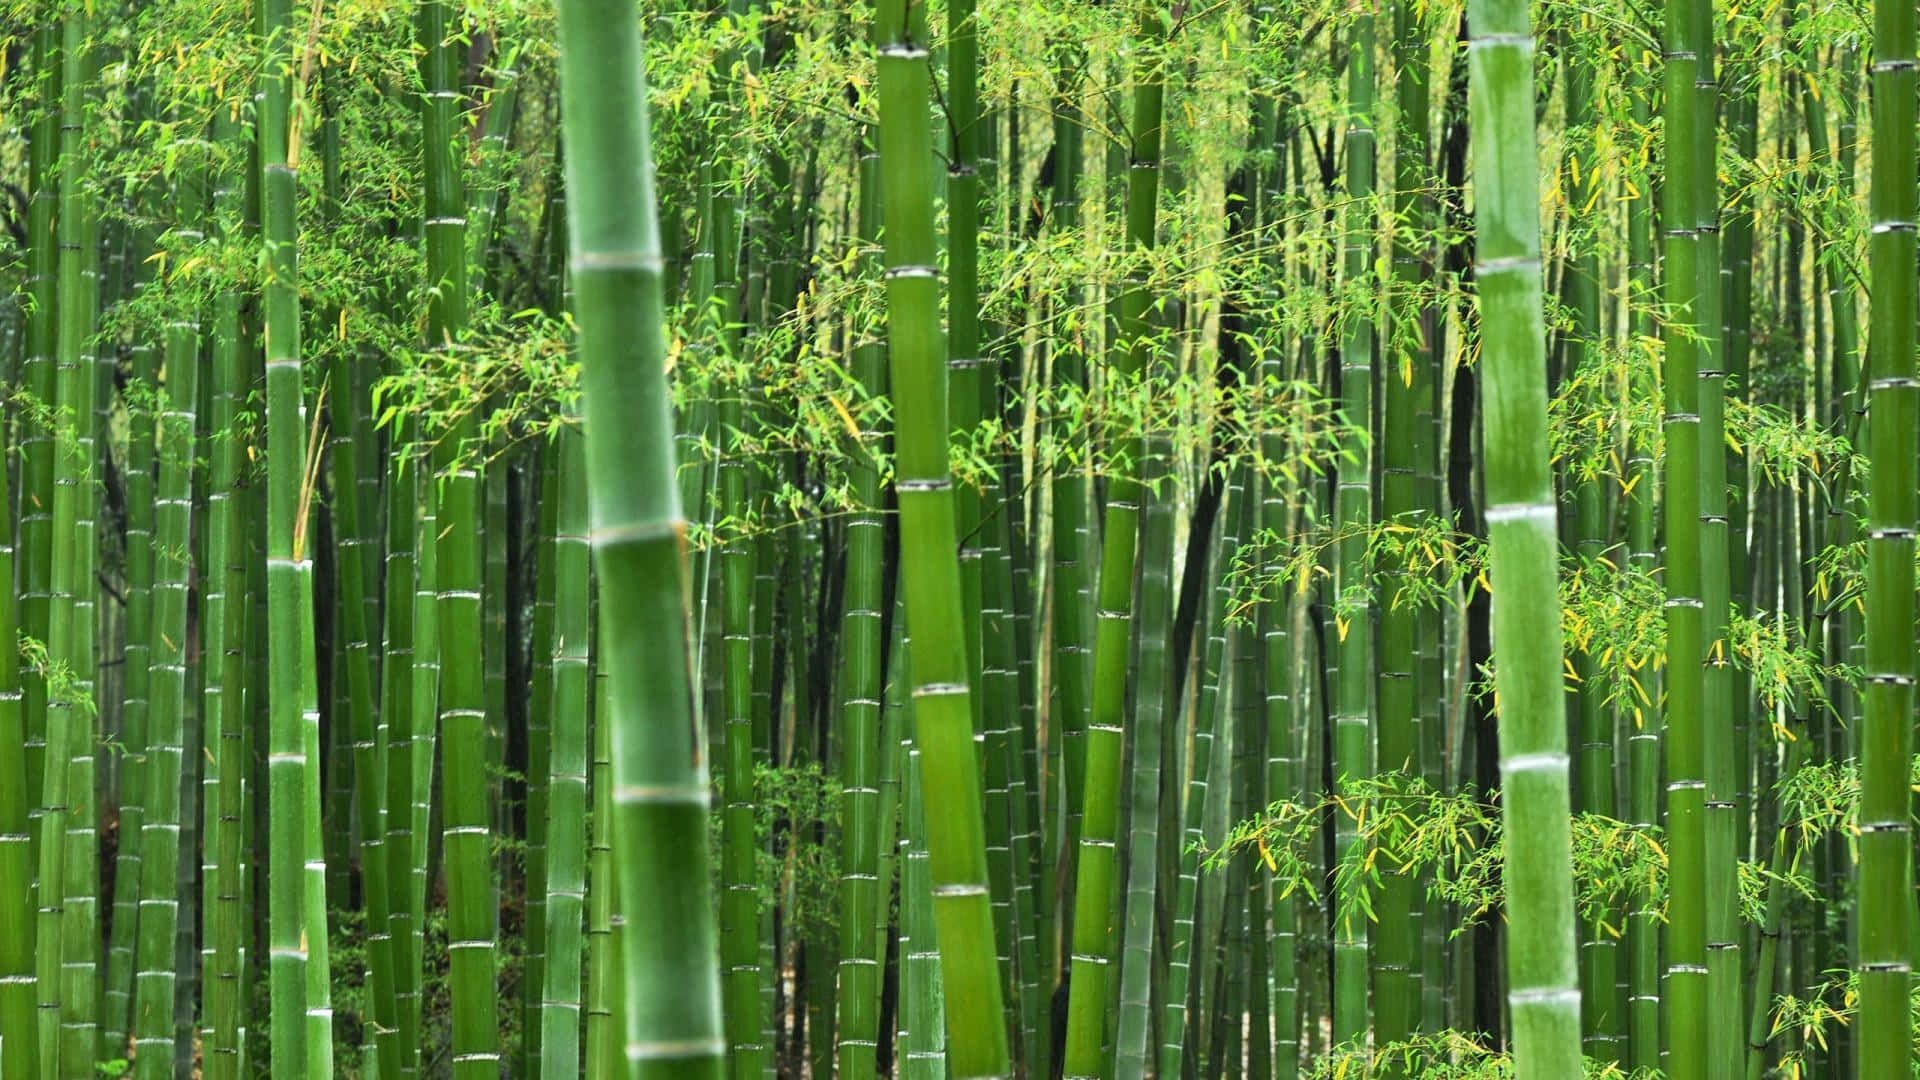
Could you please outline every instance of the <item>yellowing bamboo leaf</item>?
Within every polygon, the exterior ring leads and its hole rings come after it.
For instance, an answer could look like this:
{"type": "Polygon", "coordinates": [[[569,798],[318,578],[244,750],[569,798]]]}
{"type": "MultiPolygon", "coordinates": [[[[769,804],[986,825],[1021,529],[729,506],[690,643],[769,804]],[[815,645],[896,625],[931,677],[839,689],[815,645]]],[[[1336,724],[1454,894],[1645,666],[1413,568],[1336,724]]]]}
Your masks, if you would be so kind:
{"type": "Polygon", "coordinates": [[[827,396],[830,403],[838,414],[849,434],[857,444],[861,439],[861,433],[853,416],[837,394],[829,393],[827,396]]]}

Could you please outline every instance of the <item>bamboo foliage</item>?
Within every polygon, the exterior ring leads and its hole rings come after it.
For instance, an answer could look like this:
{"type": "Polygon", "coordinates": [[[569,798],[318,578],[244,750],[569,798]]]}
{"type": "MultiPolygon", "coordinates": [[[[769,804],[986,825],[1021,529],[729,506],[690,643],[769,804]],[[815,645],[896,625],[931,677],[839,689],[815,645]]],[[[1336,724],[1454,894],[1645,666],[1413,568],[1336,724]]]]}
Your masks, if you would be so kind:
{"type": "Polygon", "coordinates": [[[1820,1079],[1901,1072],[1910,1053],[1912,557],[1912,184],[1910,14],[1881,4],[1871,41],[1852,7],[1675,2],[1657,23],[1617,3],[1542,9],[1500,0],[1461,11],[1287,0],[1245,5],[673,5],[645,12],[603,2],[364,5],[1,3],[0,103],[22,134],[0,171],[18,218],[0,247],[0,640],[0,855],[0,904],[28,926],[0,943],[0,1075],[720,1076],[1561,1077],[1621,1070],[1820,1079]]]}

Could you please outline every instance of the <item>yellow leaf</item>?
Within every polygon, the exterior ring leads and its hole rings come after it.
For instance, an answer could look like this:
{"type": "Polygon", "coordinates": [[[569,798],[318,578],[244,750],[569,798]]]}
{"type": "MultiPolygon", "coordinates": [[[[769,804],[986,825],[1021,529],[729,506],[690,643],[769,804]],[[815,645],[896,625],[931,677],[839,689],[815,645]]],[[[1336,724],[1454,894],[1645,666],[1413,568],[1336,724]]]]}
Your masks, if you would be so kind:
{"type": "Polygon", "coordinates": [[[1347,619],[1340,617],[1336,617],[1336,624],[1339,641],[1343,642],[1346,638],[1349,630],[1349,623],[1347,619]]]}
{"type": "Polygon", "coordinates": [[[1256,838],[1258,850],[1263,861],[1271,873],[1278,873],[1277,864],[1273,857],[1263,836],[1256,838]]]}
{"type": "Polygon", "coordinates": [[[861,433],[851,413],[837,394],[828,393],[829,401],[840,417],[852,438],[858,443],[861,438],[861,433]]]}

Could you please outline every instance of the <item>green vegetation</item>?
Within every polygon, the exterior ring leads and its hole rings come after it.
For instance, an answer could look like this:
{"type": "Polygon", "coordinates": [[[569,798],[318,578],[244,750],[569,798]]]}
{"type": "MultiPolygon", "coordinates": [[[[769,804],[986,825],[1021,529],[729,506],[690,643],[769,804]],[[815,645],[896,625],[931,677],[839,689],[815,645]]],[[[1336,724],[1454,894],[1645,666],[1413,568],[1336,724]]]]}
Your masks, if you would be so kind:
{"type": "Polygon", "coordinates": [[[978,0],[0,0],[0,648],[0,1077],[863,1079],[1877,1080],[1920,1074],[1913,804],[1919,431],[1915,11],[1884,0],[1106,2],[978,0]]]}

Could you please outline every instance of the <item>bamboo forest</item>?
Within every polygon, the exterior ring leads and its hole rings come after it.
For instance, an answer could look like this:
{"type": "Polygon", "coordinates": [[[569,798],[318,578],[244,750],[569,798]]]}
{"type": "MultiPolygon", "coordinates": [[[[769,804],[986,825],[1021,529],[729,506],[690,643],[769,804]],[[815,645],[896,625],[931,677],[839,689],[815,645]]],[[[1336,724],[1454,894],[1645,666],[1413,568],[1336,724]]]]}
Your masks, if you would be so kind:
{"type": "Polygon", "coordinates": [[[1891,1080],[1920,1077],[1915,807],[1920,621],[1920,3],[1897,0],[0,0],[0,1080],[615,1080],[1891,1080]]]}

